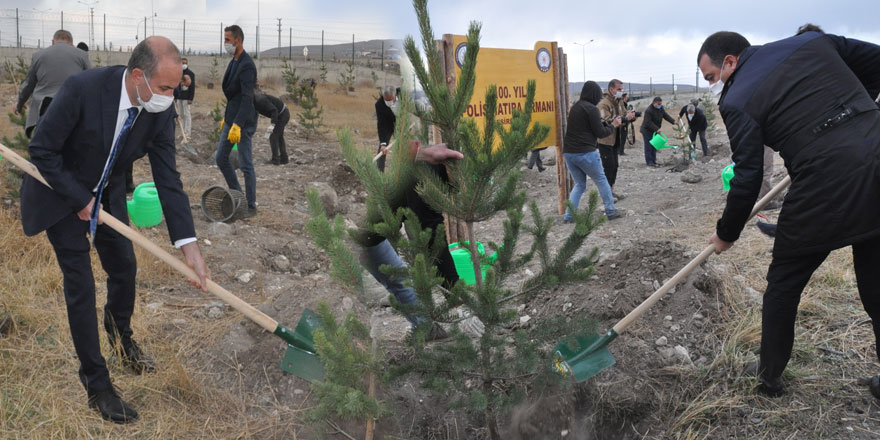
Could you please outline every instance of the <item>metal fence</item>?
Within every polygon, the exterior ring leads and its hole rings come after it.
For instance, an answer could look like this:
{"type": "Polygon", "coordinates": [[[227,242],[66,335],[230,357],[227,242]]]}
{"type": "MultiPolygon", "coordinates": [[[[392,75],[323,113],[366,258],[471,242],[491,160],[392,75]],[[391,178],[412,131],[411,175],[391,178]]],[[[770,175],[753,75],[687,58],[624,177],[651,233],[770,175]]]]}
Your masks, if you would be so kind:
{"type": "MultiPolygon", "coordinates": [[[[162,35],[172,39],[185,54],[218,54],[223,52],[223,28],[234,23],[151,17],[126,17],[106,14],[84,7],[74,11],[39,10],[35,8],[0,9],[0,47],[39,48],[51,44],[52,34],[59,29],[65,29],[73,33],[74,43],[85,42],[92,49],[108,51],[130,51],[138,42],[151,35],[162,35]]],[[[366,50],[355,48],[354,40],[362,41],[394,38],[382,24],[365,22],[323,21],[319,23],[306,19],[271,18],[259,20],[237,20],[234,24],[241,26],[245,34],[245,49],[255,55],[272,48],[284,48],[271,52],[273,56],[288,57],[303,54],[293,54],[291,46],[309,46],[311,59],[320,57],[325,46],[351,44],[351,49],[337,49],[337,56],[341,58],[356,55],[363,56],[366,50]]],[[[392,58],[394,53],[400,51],[400,47],[388,47],[384,58],[392,58]]]]}

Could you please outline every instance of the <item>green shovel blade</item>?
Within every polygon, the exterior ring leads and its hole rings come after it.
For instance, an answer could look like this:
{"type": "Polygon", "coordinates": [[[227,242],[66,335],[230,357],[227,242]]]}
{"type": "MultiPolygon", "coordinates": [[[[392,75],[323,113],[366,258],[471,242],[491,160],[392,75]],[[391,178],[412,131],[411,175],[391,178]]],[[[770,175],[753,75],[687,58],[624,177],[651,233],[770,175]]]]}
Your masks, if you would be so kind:
{"type": "Polygon", "coordinates": [[[294,332],[284,326],[279,324],[274,333],[289,343],[281,364],[282,370],[307,380],[314,381],[323,379],[323,365],[316,352],[313,336],[313,332],[321,326],[321,318],[311,310],[305,309],[294,332]]]}
{"type": "Polygon", "coordinates": [[[556,357],[554,364],[554,370],[566,377],[573,376],[578,383],[592,377],[615,364],[615,360],[607,348],[608,344],[617,337],[617,333],[612,329],[602,336],[596,334],[585,336],[576,336],[576,345],[571,345],[566,341],[562,341],[555,347],[556,357]]]}
{"type": "Polygon", "coordinates": [[[281,364],[281,369],[284,371],[309,381],[319,381],[323,380],[323,364],[318,356],[314,353],[309,352],[289,344],[281,364]]]}

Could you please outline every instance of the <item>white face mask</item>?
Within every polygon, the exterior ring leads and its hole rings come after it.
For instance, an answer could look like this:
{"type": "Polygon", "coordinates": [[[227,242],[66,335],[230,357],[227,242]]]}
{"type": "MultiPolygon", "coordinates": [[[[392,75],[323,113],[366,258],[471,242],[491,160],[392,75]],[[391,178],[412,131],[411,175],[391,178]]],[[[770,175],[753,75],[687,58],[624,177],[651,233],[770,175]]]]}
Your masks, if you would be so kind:
{"type": "Polygon", "coordinates": [[[710,84],[709,88],[712,93],[716,96],[720,94],[723,90],[724,86],[724,82],[721,79],[721,72],[723,72],[724,66],[722,62],[722,64],[721,71],[719,72],[718,79],[714,84],[710,84]]]}
{"type": "Polygon", "coordinates": [[[224,44],[224,48],[227,53],[227,54],[234,55],[236,47],[235,46],[235,45],[229,43],[225,43],[227,44],[224,44]]]}
{"type": "Polygon", "coordinates": [[[136,85],[136,90],[137,100],[140,105],[143,106],[145,111],[152,113],[159,113],[168,109],[173,104],[173,97],[157,94],[152,91],[149,85],[149,80],[144,74],[144,79],[148,89],[151,92],[152,96],[147,102],[143,101],[139,93],[139,89],[136,85]]]}
{"type": "Polygon", "coordinates": [[[188,69],[188,64],[182,64],[182,69],[184,70],[188,69]]]}
{"type": "Polygon", "coordinates": [[[623,92],[622,90],[615,92],[615,98],[620,99],[623,97],[623,92]]]}
{"type": "Polygon", "coordinates": [[[395,115],[397,115],[398,109],[398,104],[396,101],[392,101],[384,100],[384,102],[388,108],[390,108],[395,115]]]}
{"type": "Polygon", "coordinates": [[[694,115],[693,114],[689,114],[688,113],[687,118],[689,121],[692,120],[692,119],[694,115]]]}

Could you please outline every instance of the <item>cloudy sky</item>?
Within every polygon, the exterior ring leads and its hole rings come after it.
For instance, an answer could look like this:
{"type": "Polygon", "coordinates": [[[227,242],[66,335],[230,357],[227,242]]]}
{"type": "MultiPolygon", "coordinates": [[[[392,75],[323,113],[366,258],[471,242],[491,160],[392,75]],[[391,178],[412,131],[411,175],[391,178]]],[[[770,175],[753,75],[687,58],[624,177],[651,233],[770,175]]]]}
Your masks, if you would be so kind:
{"type": "MultiPolygon", "coordinates": [[[[718,29],[742,32],[755,45],[792,35],[799,26],[807,22],[817,23],[828,32],[880,43],[880,0],[815,1],[811,0],[663,1],[636,0],[607,2],[557,0],[553,2],[528,2],[517,0],[434,0],[429,5],[436,33],[464,33],[471,19],[483,22],[482,46],[531,49],[535,40],[557,41],[569,55],[569,76],[574,82],[585,78],[603,81],[615,77],[632,82],[670,83],[674,73],[677,83],[694,84],[696,69],[695,57],[703,38],[718,29]],[[586,47],[575,44],[590,42],[586,47]]],[[[291,30],[294,44],[319,44],[322,29],[328,44],[350,41],[352,32],[358,39],[399,38],[418,31],[411,3],[405,0],[368,1],[358,0],[237,0],[143,0],[137,1],[99,0],[95,5],[95,40],[101,45],[103,14],[107,14],[107,38],[117,46],[134,45],[136,36],[143,38],[144,18],[156,13],[155,23],[148,18],[148,34],[164,34],[178,40],[182,34],[182,21],[187,19],[187,46],[196,49],[219,50],[220,24],[238,23],[245,29],[247,49],[252,51],[259,3],[260,45],[263,50],[277,46],[277,17],[282,19],[282,43],[286,46],[291,30]]],[[[60,23],[60,11],[65,11],[65,27],[73,31],[77,40],[88,41],[87,8],[84,4],[95,0],[0,0],[0,41],[4,46],[14,43],[14,8],[20,8],[22,38],[25,45],[34,46],[45,32],[48,38],[60,23]]]]}

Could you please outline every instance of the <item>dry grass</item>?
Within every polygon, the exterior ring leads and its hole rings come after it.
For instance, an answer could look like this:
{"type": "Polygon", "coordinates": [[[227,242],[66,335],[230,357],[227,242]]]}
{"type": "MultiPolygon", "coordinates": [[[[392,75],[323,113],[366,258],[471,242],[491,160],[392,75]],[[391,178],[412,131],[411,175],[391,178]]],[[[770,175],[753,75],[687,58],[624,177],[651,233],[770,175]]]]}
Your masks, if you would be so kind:
{"type": "MultiPolygon", "coordinates": [[[[59,271],[51,247],[44,236],[25,238],[15,211],[0,209],[0,253],[5,257],[0,271],[0,313],[10,313],[16,325],[9,335],[0,337],[0,438],[158,438],[210,438],[295,437],[299,427],[290,411],[286,419],[270,413],[268,408],[255,409],[252,396],[238,390],[216,390],[200,367],[191,364],[196,353],[212,342],[210,335],[221,335],[236,318],[192,324],[191,333],[175,339],[164,337],[157,329],[185,313],[172,310],[153,314],[143,309],[144,298],[171,276],[165,265],[139,251],[139,299],[133,322],[135,332],[162,368],[155,374],[138,377],[122,367],[102,337],[102,345],[114,383],[125,398],[139,410],[142,420],[131,425],[119,426],[101,420],[97,413],[87,408],[85,394],[77,378],[78,363],[70,339],[59,271]]],[[[102,307],[105,300],[104,274],[97,263],[93,263],[98,289],[98,306],[102,307]]]]}

